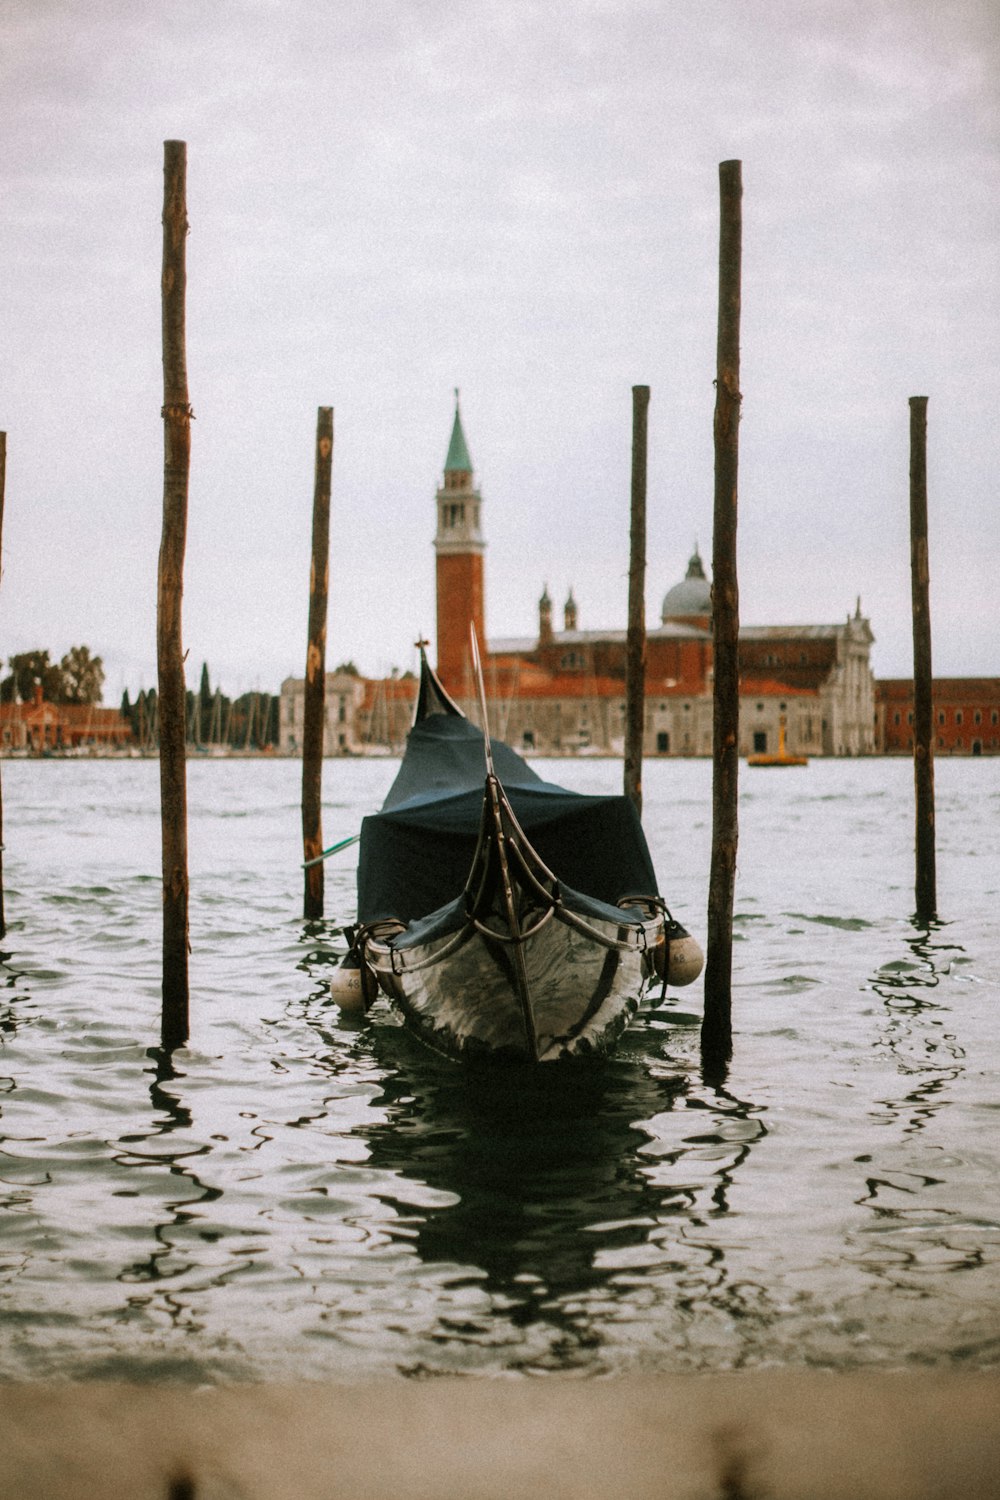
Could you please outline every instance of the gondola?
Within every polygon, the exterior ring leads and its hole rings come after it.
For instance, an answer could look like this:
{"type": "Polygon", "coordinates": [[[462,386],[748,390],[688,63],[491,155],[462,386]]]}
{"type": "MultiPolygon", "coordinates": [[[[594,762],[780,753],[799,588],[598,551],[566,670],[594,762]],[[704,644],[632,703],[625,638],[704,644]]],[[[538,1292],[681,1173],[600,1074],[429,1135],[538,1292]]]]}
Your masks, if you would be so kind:
{"type": "MultiPolygon", "coordinates": [[[[408,1028],[436,1051],[454,1059],[536,1063],[609,1052],[653,985],[690,983],[702,970],[699,946],[671,916],[659,893],[646,841],[633,804],[624,796],[583,795],[545,781],[510,746],[477,728],[451,699],[428,663],[421,644],[419,689],[413,724],[398,773],[379,812],[363,819],[360,836],[357,926],[346,929],[351,947],[338,983],[342,995],[351,984],[359,988],[366,1010],[381,993],[394,1005],[408,1028]]],[[[474,639],[483,725],[487,710],[474,639]]]]}

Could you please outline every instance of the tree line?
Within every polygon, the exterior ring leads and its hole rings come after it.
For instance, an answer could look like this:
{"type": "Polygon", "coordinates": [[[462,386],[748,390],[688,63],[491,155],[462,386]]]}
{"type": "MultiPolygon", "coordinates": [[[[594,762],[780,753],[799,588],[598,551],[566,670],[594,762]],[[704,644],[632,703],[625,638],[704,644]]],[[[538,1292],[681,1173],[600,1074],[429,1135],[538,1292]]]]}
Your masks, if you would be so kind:
{"type": "MultiPolygon", "coordinates": [[[[233,700],[211,685],[208,664],[203,663],[199,690],[186,693],[187,733],[189,743],[197,747],[261,750],[279,744],[279,696],[268,693],[248,692],[233,700]]],[[[8,675],[0,679],[0,703],[32,702],[40,686],[44,701],[56,704],[102,704],[105,675],[102,659],[85,646],[73,646],[56,664],[47,650],[38,649],[13,655],[8,660],[8,675]]],[[[134,701],[126,688],[119,710],[131,726],[134,741],[141,746],[154,748],[158,737],[158,696],[155,688],[140,691],[134,701]]]]}
{"type": "MultiPolygon", "coordinates": [[[[218,688],[212,688],[207,664],[203,664],[199,689],[186,691],[187,742],[195,748],[210,749],[214,747],[249,750],[261,750],[278,746],[280,696],[264,692],[248,692],[233,700],[218,688]]],[[[158,696],[155,688],[141,690],[133,702],[126,688],[121,701],[121,714],[130,722],[135,742],[146,747],[156,746],[158,731],[158,696]]]]}
{"type": "Polygon", "coordinates": [[[31,702],[35,696],[36,688],[41,686],[44,701],[67,704],[99,704],[102,700],[105,673],[101,657],[92,655],[88,646],[72,646],[58,663],[52,662],[48,651],[39,649],[13,655],[8,659],[9,675],[0,680],[0,703],[31,702]]]}

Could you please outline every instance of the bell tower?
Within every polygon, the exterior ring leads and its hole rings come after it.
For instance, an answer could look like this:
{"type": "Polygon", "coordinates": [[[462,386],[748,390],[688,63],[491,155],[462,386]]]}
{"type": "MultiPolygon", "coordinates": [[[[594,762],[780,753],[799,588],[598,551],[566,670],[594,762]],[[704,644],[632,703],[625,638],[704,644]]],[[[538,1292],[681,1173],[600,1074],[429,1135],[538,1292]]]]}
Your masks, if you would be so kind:
{"type": "Polygon", "coordinates": [[[484,555],[486,544],[481,531],[481,497],[473,483],[473,471],[462,426],[456,388],[454,422],[441,485],[437,492],[437,528],[434,543],[436,556],[437,672],[446,690],[454,696],[471,696],[469,626],[474,623],[484,658],[486,653],[484,595],[484,555]]]}

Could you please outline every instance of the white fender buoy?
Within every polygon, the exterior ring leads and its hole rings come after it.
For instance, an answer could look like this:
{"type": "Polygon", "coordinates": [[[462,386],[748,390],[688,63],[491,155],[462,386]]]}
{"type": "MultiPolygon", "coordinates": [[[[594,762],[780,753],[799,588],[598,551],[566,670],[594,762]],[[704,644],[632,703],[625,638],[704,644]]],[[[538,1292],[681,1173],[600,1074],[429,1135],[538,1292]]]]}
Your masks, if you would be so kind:
{"type": "Polygon", "coordinates": [[[701,973],[704,961],[701,947],[694,938],[687,934],[682,937],[673,939],[669,945],[668,973],[667,978],[668,984],[680,987],[692,983],[701,973]]]}
{"type": "Polygon", "coordinates": [[[365,1007],[360,968],[354,965],[348,966],[343,960],[333,972],[329,984],[331,998],[343,1012],[351,1014],[363,1014],[365,1007]]]}
{"type": "Polygon", "coordinates": [[[703,954],[698,942],[677,923],[672,923],[673,928],[668,943],[663,939],[651,950],[652,972],[662,979],[666,952],[669,948],[667,980],[668,985],[680,987],[690,984],[700,975],[703,967],[703,954]]]}

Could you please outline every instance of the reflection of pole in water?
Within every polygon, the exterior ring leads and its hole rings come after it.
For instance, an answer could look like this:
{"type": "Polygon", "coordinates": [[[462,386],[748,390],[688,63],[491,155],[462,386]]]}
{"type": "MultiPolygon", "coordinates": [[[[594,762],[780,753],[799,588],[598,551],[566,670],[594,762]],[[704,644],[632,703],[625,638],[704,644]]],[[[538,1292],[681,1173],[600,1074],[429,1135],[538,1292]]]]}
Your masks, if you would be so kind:
{"type": "MultiPolygon", "coordinates": [[[[870,985],[883,1001],[884,1011],[879,1041],[895,1065],[898,1088],[885,1088],[869,1107],[870,1120],[879,1130],[872,1138],[872,1151],[856,1157],[864,1184],[854,1202],[870,1216],[851,1256],[862,1272],[889,1291],[893,1300],[880,1315],[888,1319],[898,1296],[938,1297],[940,1271],[972,1268],[982,1263],[981,1229],[951,1193],[954,1172],[962,1173],[964,1152],[954,1153],[948,1115],[940,1111],[954,1102],[955,1088],[965,1070],[965,1052],[950,1028],[952,1010],[935,992],[961,947],[934,940],[934,930],[906,939],[910,957],[891,960],[881,966],[870,985]]],[[[992,1224],[985,1230],[988,1240],[993,1234],[992,1224]]]]}
{"type": "Polygon", "coordinates": [[[726,1249],[716,1223],[731,1212],[730,1193],[754,1145],[768,1134],[758,1106],[718,1086],[703,1098],[686,1097],[684,1114],[677,1117],[686,1124],[704,1120],[702,1128],[685,1128],[673,1149],[665,1150],[661,1131],[650,1129],[648,1146],[639,1149],[648,1182],[662,1192],[656,1242],[671,1273],[670,1288],[678,1320],[670,1335],[675,1348],[686,1351],[703,1333],[708,1317],[720,1317],[739,1326],[740,1348],[762,1334],[781,1314],[772,1304],[768,1286],[736,1274],[728,1263],[726,1249]]]}
{"type": "MultiPolygon", "coordinates": [[[[176,1152],[148,1149],[146,1144],[180,1131],[189,1131],[194,1123],[191,1112],[166,1085],[181,1076],[174,1069],[170,1051],[151,1048],[148,1054],[154,1061],[153,1076],[149,1092],[155,1118],[146,1135],[125,1137],[112,1159],[124,1168],[148,1167],[164,1169],[184,1185],[185,1192],[171,1193],[171,1201],[162,1205],[169,1217],[151,1227],[154,1245],[147,1258],[126,1264],[116,1278],[125,1285],[174,1282],[184,1269],[170,1266],[170,1258],[178,1251],[172,1236],[175,1231],[181,1231],[197,1217],[196,1207],[220,1199],[223,1191],[203,1182],[187,1163],[193,1158],[210,1156],[209,1144],[178,1148],[176,1152]],[[188,1194],[189,1186],[197,1191],[188,1194]]],[[[173,1285],[169,1291],[164,1287],[162,1298],[163,1308],[172,1325],[179,1328],[197,1328],[181,1287],[173,1285]]],[[[146,1300],[137,1297],[131,1300],[138,1304],[146,1300]]]]}
{"type": "Polygon", "coordinates": [[[919,1080],[900,1100],[880,1100],[890,1118],[906,1117],[904,1135],[922,1130],[944,1102],[943,1090],[962,1073],[965,1053],[953,1034],[943,1030],[951,1010],[931,997],[951,961],[950,957],[942,965],[938,956],[964,952],[961,946],[934,941],[933,930],[906,939],[914,959],[889,961],[881,967],[872,982],[872,988],[882,999],[886,1010],[881,1040],[896,1060],[901,1076],[919,1080]]]}

